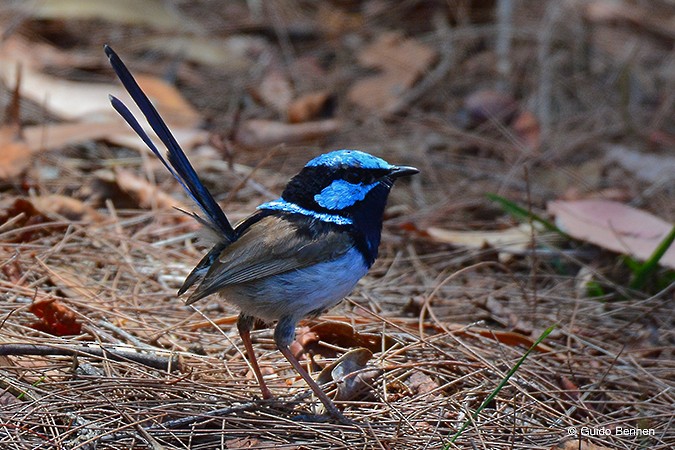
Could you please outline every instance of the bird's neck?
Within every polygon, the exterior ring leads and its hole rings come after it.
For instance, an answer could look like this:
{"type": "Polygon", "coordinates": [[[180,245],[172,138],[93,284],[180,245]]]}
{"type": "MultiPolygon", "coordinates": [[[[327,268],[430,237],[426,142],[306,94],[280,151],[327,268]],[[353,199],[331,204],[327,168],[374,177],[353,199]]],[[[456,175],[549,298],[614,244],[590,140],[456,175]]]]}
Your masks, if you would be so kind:
{"type": "Polygon", "coordinates": [[[368,267],[373,264],[378,255],[378,250],[381,238],[383,216],[387,198],[390,190],[383,186],[376,186],[358,206],[350,211],[350,217],[353,221],[353,230],[357,248],[361,252],[368,267]]]}

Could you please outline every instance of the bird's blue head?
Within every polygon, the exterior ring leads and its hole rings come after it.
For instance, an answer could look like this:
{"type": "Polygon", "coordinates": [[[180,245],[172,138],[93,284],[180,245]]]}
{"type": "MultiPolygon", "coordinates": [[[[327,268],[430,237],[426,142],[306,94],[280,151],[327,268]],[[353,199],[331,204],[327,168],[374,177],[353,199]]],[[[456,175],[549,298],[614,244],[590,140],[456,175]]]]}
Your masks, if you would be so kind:
{"type": "MultiPolygon", "coordinates": [[[[352,226],[352,230],[365,236],[366,246],[365,250],[375,259],[380,239],[383,213],[389,192],[396,178],[402,176],[415,174],[419,171],[412,167],[392,165],[382,159],[361,151],[351,150],[338,150],[321,155],[309,161],[299,174],[291,179],[278,201],[272,203],[276,209],[299,212],[317,219],[342,225],[352,226]]],[[[265,209],[270,204],[260,206],[265,209]]]]}

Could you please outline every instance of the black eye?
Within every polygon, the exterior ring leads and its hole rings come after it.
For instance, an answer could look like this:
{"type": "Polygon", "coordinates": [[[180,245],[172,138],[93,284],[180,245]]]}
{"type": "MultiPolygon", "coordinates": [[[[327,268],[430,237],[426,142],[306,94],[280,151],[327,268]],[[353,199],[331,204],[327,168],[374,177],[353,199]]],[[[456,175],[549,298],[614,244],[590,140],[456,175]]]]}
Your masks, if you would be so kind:
{"type": "Polygon", "coordinates": [[[345,173],[344,178],[346,181],[352,184],[357,184],[361,183],[362,180],[360,174],[356,172],[350,171],[349,171],[345,173]]]}

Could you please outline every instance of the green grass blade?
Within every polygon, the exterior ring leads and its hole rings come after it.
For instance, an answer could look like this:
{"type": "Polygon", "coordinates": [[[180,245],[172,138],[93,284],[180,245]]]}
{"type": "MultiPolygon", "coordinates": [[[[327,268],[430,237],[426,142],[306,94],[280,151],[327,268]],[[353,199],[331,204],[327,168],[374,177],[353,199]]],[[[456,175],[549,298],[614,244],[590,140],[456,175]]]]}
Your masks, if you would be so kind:
{"type": "Polygon", "coordinates": [[[487,193],[486,196],[489,200],[493,201],[499,204],[504,211],[521,220],[531,220],[540,224],[547,230],[555,232],[563,236],[568,239],[573,239],[568,234],[558,228],[555,224],[532,212],[520,206],[512,201],[493,193],[487,193]]]}
{"type": "Polygon", "coordinates": [[[509,371],[492,393],[491,393],[475,412],[469,420],[468,418],[457,432],[443,448],[444,450],[448,450],[451,446],[472,421],[476,419],[481,411],[495,398],[511,377],[518,369],[533,350],[555,329],[556,325],[552,325],[544,331],[541,335],[519,360],[509,371]]]}
{"type": "Polygon", "coordinates": [[[644,287],[649,276],[654,273],[660,260],[673,243],[675,240],[675,227],[674,225],[669,233],[660,243],[646,262],[639,267],[633,274],[633,280],[631,281],[630,288],[640,290],[644,287]]]}

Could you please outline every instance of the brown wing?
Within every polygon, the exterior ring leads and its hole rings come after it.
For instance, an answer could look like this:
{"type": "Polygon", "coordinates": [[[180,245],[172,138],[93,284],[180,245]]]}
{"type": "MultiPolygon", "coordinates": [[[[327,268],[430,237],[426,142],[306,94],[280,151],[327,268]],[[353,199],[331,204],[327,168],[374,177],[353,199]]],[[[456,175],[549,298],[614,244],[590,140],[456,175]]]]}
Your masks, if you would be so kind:
{"type": "Polygon", "coordinates": [[[188,299],[187,304],[193,303],[229,285],[249,282],[293,270],[332,260],[344,255],[354,244],[348,233],[330,230],[314,236],[298,232],[297,226],[292,222],[277,216],[267,216],[254,224],[236,241],[225,248],[209,269],[201,283],[188,299]]]}

